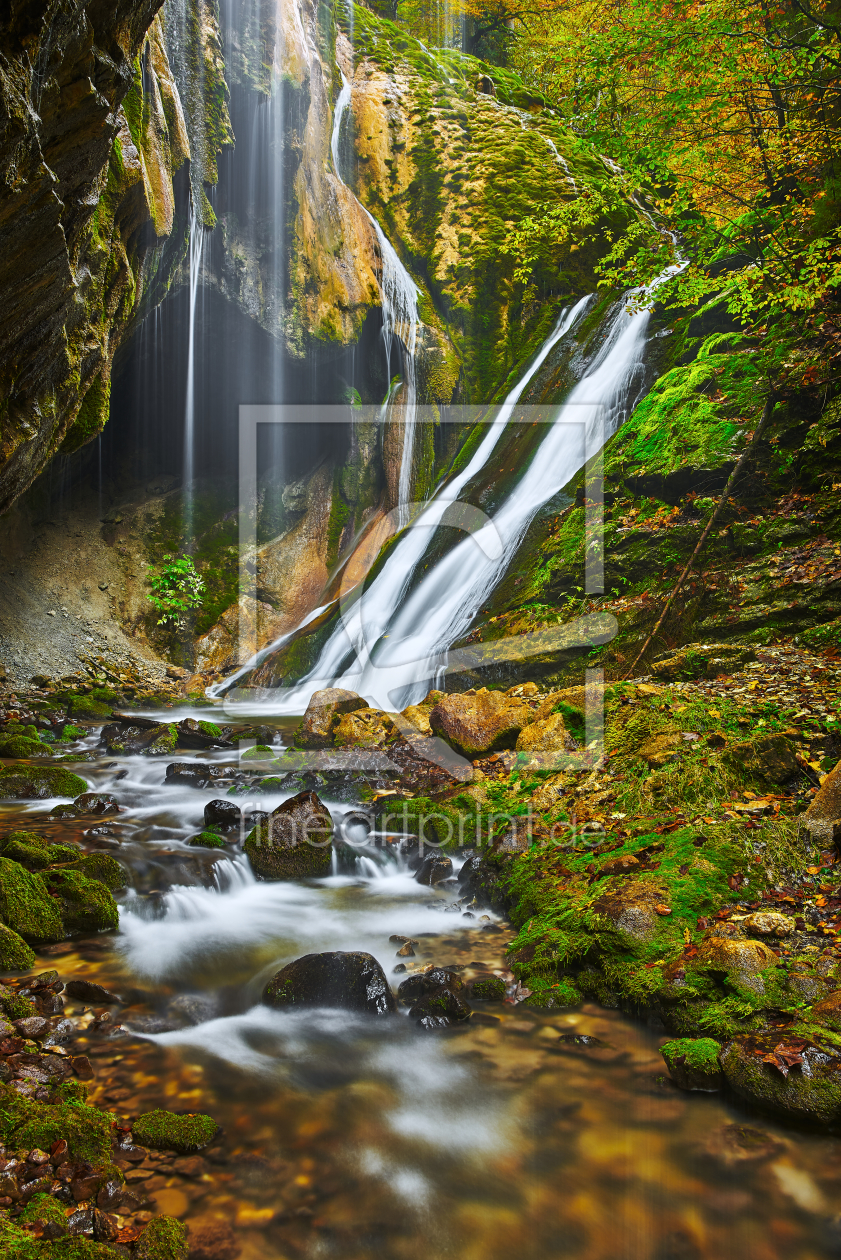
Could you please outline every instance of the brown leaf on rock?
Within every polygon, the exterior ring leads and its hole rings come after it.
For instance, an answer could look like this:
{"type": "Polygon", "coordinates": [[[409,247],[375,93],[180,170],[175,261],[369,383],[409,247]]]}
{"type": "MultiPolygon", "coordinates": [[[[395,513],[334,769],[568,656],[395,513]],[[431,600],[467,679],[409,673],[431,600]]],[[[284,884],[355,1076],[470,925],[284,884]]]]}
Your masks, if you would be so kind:
{"type": "Polygon", "coordinates": [[[787,1078],[790,1068],[803,1063],[803,1057],[801,1053],[808,1043],[804,1041],[798,1042],[792,1041],[788,1043],[780,1042],[774,1050],[763,1056],[762,1061],[778,1069],[783,1076],[787,1078]]]}

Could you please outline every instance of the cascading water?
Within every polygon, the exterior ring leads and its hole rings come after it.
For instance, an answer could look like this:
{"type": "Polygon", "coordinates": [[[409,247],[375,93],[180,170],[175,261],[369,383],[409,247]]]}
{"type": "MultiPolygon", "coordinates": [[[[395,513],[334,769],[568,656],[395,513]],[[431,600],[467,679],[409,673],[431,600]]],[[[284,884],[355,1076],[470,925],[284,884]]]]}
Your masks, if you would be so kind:
{"type": "MultiPolygon", "coordinates": [[[[401,422],[402,442],[398,493],[401,526],[408,522],[407,506],[411,499],[414,440],[417,411],[417,397],[415,360],[419,319],[418,310],[419,291],[376,219],[365,207],[361,206],[375,233],[382,269],[379,281],[383,322],[383,333],[389,386],[383,406],[383,415],[401,422]],[[402,389],[403,399],[397,408],[392,402],[391,373],[392,352],[396,341],[403,346],[402,358],[404,379],[402,389]]],[[[339,161],[342,119],[351,99],[352,85],[342,73],[342,88],[335,104],[331,148],[334,170],[337,178],[343,183],[339,161]]]]}
{"type": "Polygon", "coordinates": [[[198,292],[201,282],[206,233],[194,206],[191,202],[189,226],[189,305],[187,370],[184,425],[183,502],[183,525],[188,548],[192,545],[194,504],[196,416],[196,311],[198,292]]]}
{"type": "MultiPolygon", "coordinates": [[[[413,527],[400,538],[381,571],[365,594],[364,609],[360,602],[350,609],[327,643],[315,668],[298,686],[264,701],[275,711],[294,713],[305,707],[311,692],[339,675],[352,645],[359,669],[364,669],[368,660],[368,644],[374,644],[385,633],[426,553],[434,533],[450,505],[454,503],[463,488],[485,467],[514,413],[517,403],[551,352],[578,322],[592,299],[588,296],[561,313],[551,334],[493,416],[482,441],[464,469],[441,484],[430,502],[413,522],[413,527]]],[[[229,689],[270,653],[277,650],[292,634],[288,634],[263,650],[223,684],[218,690],[229,689]]],[[[307,616],[303,626],[315,619],[325,609],[319,608],[307,616]]]]}

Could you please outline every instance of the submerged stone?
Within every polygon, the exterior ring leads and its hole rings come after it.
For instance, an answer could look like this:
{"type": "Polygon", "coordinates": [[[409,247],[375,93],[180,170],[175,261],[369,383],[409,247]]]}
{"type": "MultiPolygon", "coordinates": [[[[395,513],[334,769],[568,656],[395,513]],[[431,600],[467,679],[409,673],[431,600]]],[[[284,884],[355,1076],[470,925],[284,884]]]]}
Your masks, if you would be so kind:
{"type": "Polygon", "coordinates": [[[328,952],[303,956],[280,970],[264,989],[263,1001],[270,1006],[311,1006],[334,1007],[378,1015],[390,1013],[396,1009],[396,1003],[381,966],[371,954],[364,952],[328,952]]]}

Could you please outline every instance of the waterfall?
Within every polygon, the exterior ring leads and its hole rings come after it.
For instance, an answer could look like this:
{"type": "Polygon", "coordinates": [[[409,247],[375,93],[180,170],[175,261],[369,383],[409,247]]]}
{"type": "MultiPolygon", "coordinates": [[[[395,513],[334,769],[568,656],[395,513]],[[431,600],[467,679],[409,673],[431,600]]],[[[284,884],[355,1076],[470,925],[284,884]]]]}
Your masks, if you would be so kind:
{"type": "MultiPolygon", "coordinates": [[[[577,324],[592,300],[587,296],[561,313],[551,333],[495,413],[480,444],[464,469],[456,475],[445,480],[421,513],[394,546],[383,567],[364,596],[364,611],[361,600],[335,629],[312,672],[294,688],[271,696],[266,702],[274,711],[295,713],[303,710],[313,690],[330,684],[341,675],[342,685],[361,684],[359,674],[368,665],[369,653],[365,643],[375,644],[388,629],[414,576],[419,570],[437,528],[449,505],[455,502],[464,487],[484,468],[513,416],[517,403],[551,352],[577,324]],[[352,648],[356,654],[355,668],[343,675],[343,666],[352,648]]],[[[218,688],[211,689],[210,695],[227,689],[291,637],[291,632],[266,648],[218,688]]],[[[302,627],[325,610],[321,607],[304,619],[302,627]]],[[[378,694],[376,688],[370,693],[387,706],[387,698],[378,694]]]]}
{"type": "Polygon", "coordinates": [[[191,201],[189,227],[189,299],[188,342],[184,428],[183,515],[184,532],[187,550],[192,549],[195,463],[195,434],[196,358],[195,351],[196,305],[201,276],[206,234],[194,203],[191,201]]]}
{"type": "MultiPolygon", "coordinates": [[[[383,333],[389,385],[383,407],[383,417],[391,409],[391,356],[395,340],[403,345],[404,397],[400,410],[403,432],[398,492],[401,525],[408,523],[408,505],[411,499],[412,481],[412,462],[417,412],[415,360],[418,324],[418,289],[375,217],[357,201],[372,226],[377,241],[383,272],[379,281],[383,322],[383,333]]],[[[342,72],[342,88],[335,104],[331,148],[334,170],[337,178],[344,184],[340,171],[339,140],[343,115],[351,100],[352,86],[342,72]]]]}

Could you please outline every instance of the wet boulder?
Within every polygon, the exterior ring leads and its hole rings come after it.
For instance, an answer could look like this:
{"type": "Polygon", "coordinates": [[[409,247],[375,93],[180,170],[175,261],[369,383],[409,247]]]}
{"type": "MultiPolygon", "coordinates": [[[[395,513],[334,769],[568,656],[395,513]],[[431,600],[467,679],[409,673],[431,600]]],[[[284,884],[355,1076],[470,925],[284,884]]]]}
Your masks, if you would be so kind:
{"type": "Polygon", "coordinates": [[[505,1000],[507,987],[503,978],[495,975],[478,976],[470,981],[467,987],[468,996],[474,1000],[500,1002],[505,1000]]]}
{"type": "Polygon", "coordinates": [[[240,826],[242,816],[240,807],[233,800],[221,798],[212,800],[205,805],[203,817],[205,827],[218,826],[220,830],[233,830],[240,826]]]}
{"type": "Polygon", "coordinates": [[[434,886],[450,878],[453,873],[453,867],[452,860],[446,855],[438,851],[434,851],[423,858],[415,876],[416,882],[428,886],[434,886]]]}
{"type": "Polygon", "coordinates": [[[166,768],[166,783],[171,784],[179,784],[203,789],[212,784],[214,780],[225,778],[228,773],[223,767],[201,762],[190,762],[182,761],[170,763],[166,768]]]}
{"type": "Polygon", "coordinates": [[[73,803],[76,813],[80,815],[106,816],[120,812],[120,807],[117,801],[111,795],[103,793],[87,792],[78,796],[73,803]]]}
{"type": "Polygon", "coordinates": [[[127,886],[129,876],[126,868],[115,858],[109,854],[101,852],[78,857],[70,863],[65,862],[61,869],[71,871],[77,871],[90,880],[99,881],[112,891],[122,890],[127,886]]]}
{"type": "Polygon", "coordinates": [[[473,694],[468,693],[445,695],[431,710],[429,720],[431,729],[465,757],[472,759],[495,750],[514,747],[523,728],[532,722],[533,711],[527,700],[483,689],[473,694]]]}
{"type": "Polygon", "coordinates": [[[792,918],[777,911],[766,911],[762,910],[750,914],[741,922],[743,930],[763,936],[785,937],[793,933],[796,924],[792,918]]]}
{"type": "Polygon", "coordinates": [[[99,1005],[104,1004],[118,1004],[122,1002],[122,998],[104,987],[94,982],[82,979],[75,979],[67,982],[64,989],[67,995],[78,1000],[99,1005]]]}
{"type": "Polygon", "coordinates": [[[458,972],[444,967],[434,967],[424,971],[415,973],[402,982],[398,988],[397,996],[401,1002],[413,1004],[423,997],[443,987],[447,987],[454,991],[460,991],[464,986],[458,972]]]}
{"type": "Polygon", "coordinates": [[[813,799],[802,817],[803,824],[808,834],[814,842],[821,844],[830,844],[834,841],[841,849],[841,761],[825,777],[813,799]]]}
{"type": "Polygon", "coordinates": [[[340,688],[327,688],[313,693],[301,724],[295,733],[294,742],[297,747],[317,749],[332,746],[332,735],[334,727],[342,715],[354,712],[368,707],[368,703],[354,692],[340,688]]]}
{"type": "Polygon", "coordinates": [[[304,1006],[337,1007],[353,1011],[378,1015],[387,1014],[396,1010],[396,1003],[382,968],[371,954],[363,952],[337,952],[305,955],[281,969],[267,985],[262,1000],[272,1007],[304,1006]]]}
{"type": "Polygon", "coordinates": [[[421,1020],[429,1017],[440,1020],[446,1020],[448,1024],[468,1019],[472,1012],[462,993],[450,986],[441,986],[425,994],[411,1009],[409,1013],[411,1018],[421,1020]]]}
{"type": "Polygon", "coordinates": [[[21,864],[31,871],[39,871],[52,864],[72,861],[79,856],[79,850],[73,846],[61,844],[53,844],[46,838],[34,832],[18,831],[9,834],[0,841],[0,849],[4,857],[21,864]]]}
{"type": "Polygon", "coordinates": [[[35,964],[35,954],[18,933],[0,923],[0,971],[25,970],[35,964]]]}
{"type": "Polygon", "coordinates": [[[331,868],[333,822],[329,812],[315,792],[304,791],[284,802],[272,812],[268,822],[257,825],[246,839],[244,848],[256,876],[267,881],[316,877],[328,874],[331,868]]]}
{"type": "Polygon", "coordinates": [[[187,748],[199,748],[225,747],[231,743],[231,727],[221,728],[214,723],[187,718],[177,724],[177,737],[179,746],[187,748]]]}
{"type": "Polygon", "coordinates": [[[721,1050],[719,1058],[728,1085],[737,1093],[758,1107],[801,1121],[823,1125],[837,1122],[841,1116],[841,1052],[836,1045],[815,1032],[814,1037],[805,1037],[774,1031],[768,1033],[740,1034],[721,1050]]]}

